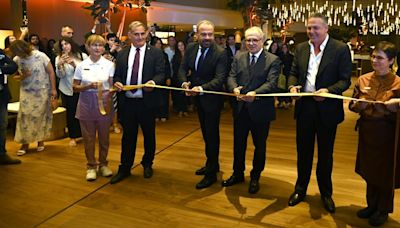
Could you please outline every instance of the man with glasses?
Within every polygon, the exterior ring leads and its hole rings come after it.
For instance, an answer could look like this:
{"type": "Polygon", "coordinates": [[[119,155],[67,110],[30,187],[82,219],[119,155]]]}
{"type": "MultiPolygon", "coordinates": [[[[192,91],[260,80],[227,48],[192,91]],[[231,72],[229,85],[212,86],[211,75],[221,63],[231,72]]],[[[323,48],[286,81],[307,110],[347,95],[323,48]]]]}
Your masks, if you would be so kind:
{"type": "Polygon", "coordinates": [[[197,23],[197,33],[198,43],[192,43],[188,45],[178,73],[178,81],[182,84],[182,88],[189,90],[186,94],[188,96],[193,96],[196,104],[202,132],[203,137],[205,144],[205,151],[207,159],[205,166],[196,171],[196,175],[204,175],[204,177],[196,186],[197,189],[207,188],[217,181],[216,173],[219,171],[219,152],[220,140],[219,131],[220,113],[223,106],[223,96],[207,94],[202,94],[202,90],[222,91],[227,72],[227,59],[223,48],[219,47],[214,41],[214,24],[208,20],[203,20],[197,23]]]}
{"type": "MultiPolygon", "coordinates": [[[[333,162],[333,151],[337,125],[344,120],[343,101],[338,99],[327,98],[315,96],[316,97],[304,97],[297,100],[295,108],[297,153],[297,168],[298,176],[294,192],[290,197],[288,202],[289,206],[294,206],[304,200],[310,178],[313,163],[315,138],[317,138],[318,149],[317,178],[321,199],[326,210],[331,213],[335,213],[335,205],[332,199],[332,181],[331,177],[333,162]]],[[[296,48],[292,66],[288,81],[289,88],[291,93],[307,92],[316,93],[329,93],[341,95],[345,90],[349,88],[352,68],[352,63],[349,49],[346,44],[329,37],[328,32],[328,24],[327,19],[324,15],[317,13],[308,18],[307,33],[310,41],[299,44],[296,48]]]]}
{"type": "Polygon", "coordinates": [[[251,133],[255,149],[253,160],[253,168],[250,174],[251,179],[248,191],[252,194],[258,193],[259,187],[259,180],[261,173],[264,169],[266,157],[266,142],[268,135],[270,122],[275,119],[274,97],[255,97],[256,94],[275,93],[277,89],[277,82],[280,71],[280,66],[281,62],[278,57],[268,52],[263,49],[263,44],[265,40],[263,31],[258,27],[251,27],[245,31],[245,38],[246,46],[248,51],[240,53],[234,58],[228,78],[227,83],[228,90],[236,94],[238,99],[233,103],[234,125],[234,152],[233,173],[230,178],[222,182],[222,186],[228,187],[244,181],[245,161],[245,157],[247,145],[247,138],[250,131],[251,133]]]}
{"type": "Polygon", "coordinates": [[[138,21],[134,21],[129,26],[128,35],[132,43],[131,46],[126,48],[119,52],[116,62],[116,67],[114,75],[114,86],[119,89],[118,98],[118,110],[121,124],[123,128],[121,156],[121,163],[117,175],[112,178],[110,183],[114,184],[122,180],[131,175],[130,171],[134,161],[136,149],[138,131],[139,125],[142,130],[144,139],[144,153],[141,163],[144,169],[144,178],[151,178],[153,174],[152,166],[155,154],[156,147],[155,124],[155,110],[160,104],[160,94],[151,87],[146,87],[128,91],[122,91],[124,85],[153,84],[163,84],[165,80],[164,67],[164,57],[162,51],[146,44],[146,40],[149,33],[146,25],[138,21]]]}

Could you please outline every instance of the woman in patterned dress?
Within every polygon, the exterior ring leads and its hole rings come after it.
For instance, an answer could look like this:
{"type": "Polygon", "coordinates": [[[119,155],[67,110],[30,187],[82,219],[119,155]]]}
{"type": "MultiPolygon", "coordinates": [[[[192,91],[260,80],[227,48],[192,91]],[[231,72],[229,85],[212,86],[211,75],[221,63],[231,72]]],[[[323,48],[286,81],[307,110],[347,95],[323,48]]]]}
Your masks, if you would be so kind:
{"type": "Polygon", "coordinates": [[[18,64],[19,70],[21,76],[20,99],[20,105],[17,120],[15,137],[15,141],[22,144],[20,150],[18,150],[17,155],[24,155],[29,147],[29,143],[38,142],[37,151],[44,151],[44,139],[50,136],[52,125],[52,121],[53,117],[52,113],[51,100],[56,99],[57,95],[55,77],[54,71],[49,58],[43,52],[32,50],[29,44],[21,40],[16,40],[11,44],[10,49],[16,57],[14,57],[14,61],[18,64]]]}

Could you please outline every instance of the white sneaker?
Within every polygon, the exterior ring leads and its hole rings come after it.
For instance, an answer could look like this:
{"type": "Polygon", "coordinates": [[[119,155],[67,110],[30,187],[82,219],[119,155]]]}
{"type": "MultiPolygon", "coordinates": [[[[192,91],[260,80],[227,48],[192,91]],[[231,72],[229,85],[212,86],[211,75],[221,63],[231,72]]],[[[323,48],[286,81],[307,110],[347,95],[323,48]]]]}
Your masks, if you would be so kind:
{"type": "Polygon", "coordinates": [[[92,181],[96,180],[97,176],[96,171],[96,169],[89,169],[87,170],[86,179],[88,181],[92,181]]]}
{"type": "Polygon", "coordinates": [[[118,134],[122,132],[121,131],[119,127],[118,126],[114,126],[114,133],[118,134]]]}
{"type": "Polygon", "coordinates": [[[99,172],[101,176],[106,177],[111,177],[113,174],[112,170],[107,166],[102,166],[99,168],[99,172]]]}
{"type": "Polygon", "coordinates": [[[73,147],[77,146],[77,144],[75,139],[71,139],[69,143],[70,146],[73,147]]]}

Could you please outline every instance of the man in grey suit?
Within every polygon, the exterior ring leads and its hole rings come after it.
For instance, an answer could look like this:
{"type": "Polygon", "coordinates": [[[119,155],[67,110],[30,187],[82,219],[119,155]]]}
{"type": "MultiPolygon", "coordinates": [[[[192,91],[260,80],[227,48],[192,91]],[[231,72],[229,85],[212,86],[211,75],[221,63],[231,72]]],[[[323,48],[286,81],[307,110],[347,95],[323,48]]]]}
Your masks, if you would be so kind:
{"type": "Polygon", "coordinates": [[[117,174],[111,179],[110,183],[114,184],[131,175],[130,171],[134,161],[136,148],[138,129],[140,125],[142,130],[144,139],[144,154],[141,163],[144,169],[144,178],[151,178],[153,174],[152,166],[155,154],[156,147],[155,124],[155,109],[159,107],[161,98],[159,93],[151,87],[128,91],[121,91],[124,85],[149,84],[163,84],[165,81],[164,67],[165,65],[163,51],[146,44],[146,40],[149,33],[147,27],[142,23],[138,21],[134,21],[129,26],[128,36],[132,42],[131,46],[126,48],[119,52],[116,62],[116,67],[114,75],[114,86],[119,89],[118,98],[118,105],[119,119],[123,129],[121,148],[121,163],[117,174]]]}
{"type": "MultiPolygon", "coordinates": [[[[322,202],[326,210],[331,213],[335,213],[335,205],[332,199],[332,179],[331,179],[333,160],[333,151],[337,125],[344,120],[343,101],[338,99],[325,98],[321,97],[305,97],[297,100],[295,108],[297,153],[297,168],[298,176],[294,192],[290,197],[288,202],[289,206],[293,206],[304,200],[310,178],[313,161],[315,137],[317,138],[318,148],[317,179],[322,202]]],[[[322,93],[327,92],[340,95],[350,86],[351,71],[352,67],[350,51],[346,44],[329,37],[328,32],[328,25],[327,18],[321,14],[314,14],[308,19],[307,30],[309,41],[297,45],[295,52],[294,59],[288,82],[289,88],[291,93],[305,92],[322,93]]]]}
{"type": "Polygon", "coordinates": [[[178,73],[178,79],[183,88],[191,90],[185,93],[189,96],[194,96],[194,100],[196,105],[203,137],[205,144],[205,151],[207,159],[205,166],[196,171],[196,175],[204,175],[204,177],[196,186],[197,189],[207,188],[217,181],[216,173],[219,171],[219,152],[220,140],[219,131],[220,113],[223,106],[223,97],[218,95],[206,94],[201,94],[202,90],[222,91],[226,79],[227,71],[227,57],[225,51],[214,42],[214,24],[208,20],[203,20],[197,23],[197,32],[198,42],[189,44],[187,48],[178,73]]]}
{"type": "Polygon", "coordinates": [[[250,174],[251,178],[249,186],[249,193],[254,194],[258,192],[259,188],[259,180],[261,173],[264,169],[266,156],[266,141],[268,137],[270,122],[275,119],[274,97],[255,97],[256,94],[272,93],[277,91],[277,82],[280,71],[280,66],[281,62],[278,57],[268,52],[263,49],[264,37],[262,30],[258,27],[251,27],[245,31],[245,40],[248,51],[240,53],[234,58],[228,78],[227,83],[228,91],[231,91],[237,95],[237,100],[233,103],[234,121],[234,159],[233,168],[234,172],[230,178],[222,182],[222,186],[230,186],[244,181],[245,159],[248,133],[251,132],[255,148],[253,160],[253,168],[250,174]]]}

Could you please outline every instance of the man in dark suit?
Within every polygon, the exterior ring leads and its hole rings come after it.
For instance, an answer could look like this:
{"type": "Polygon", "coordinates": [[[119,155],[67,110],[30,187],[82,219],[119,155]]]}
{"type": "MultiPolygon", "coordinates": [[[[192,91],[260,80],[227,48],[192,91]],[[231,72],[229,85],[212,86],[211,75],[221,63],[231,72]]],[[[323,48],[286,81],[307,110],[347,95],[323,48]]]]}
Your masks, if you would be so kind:
{"type": "Polygon", "coordinates": [[[268,135],[270,122],[275,119],[274,97],[255,97],[256,94],[277,92],[277,82],[280,71],[280,61],[278,57],[263,50],[264,34],[259,27],[251,27],[245,31],[246,44],[248,51],[239,54],[234,58],[227,82],[227,89],[237,95],[237,100],[233,103],[234,121],[234,159],[233,168],[234,172],[230,178],[222,182],[222,186],[230,186],[244,181],[245,159],[248,133],[251,132],[255,148],[253,160],[253,168],[250,175],[251,179],[249,187],[249,193],[254,194],[258,192],[259,188],[259,180],[261,173],[264,169],[266,156],[266,142],[268,135]]]}
{"type": "Polygon", "coordinates": [[[17,70],[17,64],[13,61],[0,49],[0,165],[18,164],[22,161],[13,158],[8,155],[6,151],[6,143],[7,117],[8,112],[7,109],[7,105],[10,98],[10,95],[7,83],[7,74],[14,74],[17,70]]]}
{"type": "Polygon", "coordinates": [[[229,73],[230,68],[237,51],[241,48],[240,47],[236,45],[235,40],[235,36],[233,34],[229,34],[227,37],[227,45],[226,50],[228,65],[228,71],[229,73]]]}
{"type": "Polygon", "coordinates": [[[207,159],[205,166],[196,171],[196,175],[204,175],[204,177],[196,186],[197,189],[207,188],[217,180],[216,174],[219,170],[219,160],[218,162],[220,141],[219,130],[220,114],[223,104],[223,96],[200,93],[204,90],[221,91],[225,82],[227,72],[226,70],[227,64],[225,50],[214,43],[214,26],[212,22],[204,20],[197,24],[197,31],[198,43],[192,43],[188,45],[178,73],[178,79],[183,88],[191,90],[185,93],[190,96],[194,96],[200,122],[203,137],[205,144],[205,151],[207,159]],[[191,74],[188,76],[189,71],[191,74]]]}
{"type": "MultiPolygon", "coordinates": [[[[307,97],[301,98],[296,101],[295,113],[296,123],[296,137],[298,158],[297,165],[298,176],[294,192],[290,197],[288,202],[289,206],[293,206],[304,200],[310,178],[313,163],[314,145],[315,139],[317,137],[318,149],[317,179],[322,201],[326,210],[331,213],[335,213],[335,205],[332,199],[332,182],[331,177],[333,161],[333,150],[337,126],[340,123],[344,120],[343,104],[342,100],[319,97],[307,97]]],[[[352,65],[350,51],[346,44],[329,37],[328,32],[328,25],[327,18],[320,14],[314,14],[308,19],[307,30],[309,41],[299,44],[296,48],[292,67],[288,81],[290,92],[295,93],[301,92],[330,93],[341,95],[350,85],[352,65]]]]}
{"type": "MultiPolygon", "coordinates": [[[[161,97],[157,91],[150,87],[143,87],[145,88],[118,93],[118,110],[121,124],[123,128],[122,142],[121,163],[117,175],[112,178],[110,182],[114,184],[131,175],[130,170],[134,161],[137,140],[138,128],[140,126],[142,130],[144,138],[144,154],[141,163],[144,169],[144,178],[150,178],[153,173],[152,166],[155,154],[156,145],[155,130],[155,109],[159,106],[161,97]]],[[[163,84],[165,80],[164,69],[164,56],[161,50],[146,44],[146,40],[148,35],[148,29],[144,24],[138,21],[134,21],[129,26],[128,35],[132,43],[131,46],[119,52],[116,63],[116,68],[114,76],[114,86],[121,91],[124,85],[147,84],[163,84]]]]}

